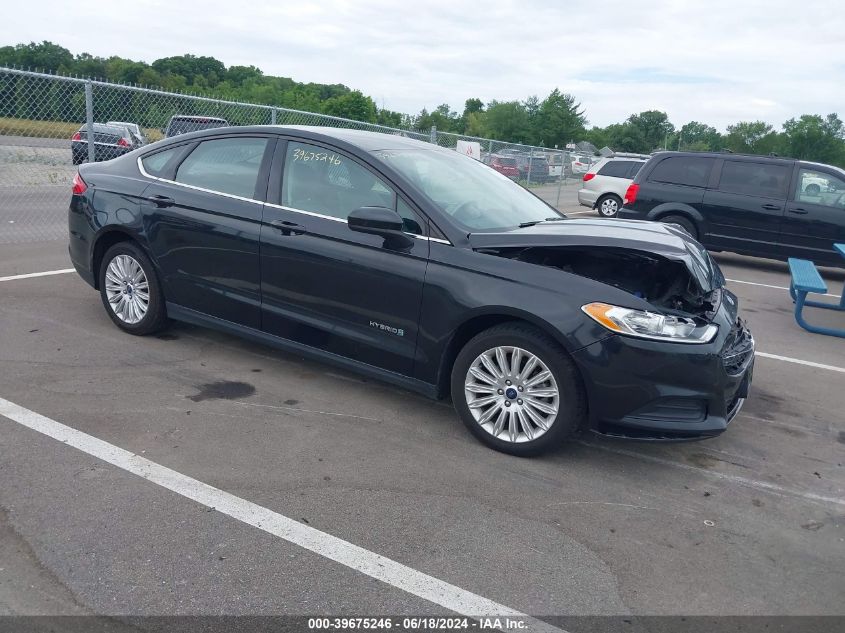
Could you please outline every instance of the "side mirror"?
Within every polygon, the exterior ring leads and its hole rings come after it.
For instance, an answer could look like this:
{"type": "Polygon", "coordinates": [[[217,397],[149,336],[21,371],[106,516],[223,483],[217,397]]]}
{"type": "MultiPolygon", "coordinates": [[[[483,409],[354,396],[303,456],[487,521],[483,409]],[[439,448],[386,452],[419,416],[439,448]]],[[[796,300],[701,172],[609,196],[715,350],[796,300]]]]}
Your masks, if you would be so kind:
{"type": "Polygon", "coordinates": [[[401,250],[409,248],[413,243],[413,239],[403,232],[403,220],[396,211],[383,207],[361,207],[351,212],[347,219],[348,228],[353,231],[381,236],[385,241],[385,247],[401,250]]]}

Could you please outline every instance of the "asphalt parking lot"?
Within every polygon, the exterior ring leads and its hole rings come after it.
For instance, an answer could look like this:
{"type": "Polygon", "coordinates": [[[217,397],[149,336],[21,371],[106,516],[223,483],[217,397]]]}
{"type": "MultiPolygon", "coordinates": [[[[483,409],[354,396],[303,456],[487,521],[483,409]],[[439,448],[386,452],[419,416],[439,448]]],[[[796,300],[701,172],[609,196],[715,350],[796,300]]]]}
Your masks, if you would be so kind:
{"type": "MultiPolygon", "coordinates": [[[[845,615],[845,340],[809,334],[794,324],[785,264],[727,254],[716,255],[758,342],[753,391],[742,412],[721,438],[687,444],[630,443],[586,435],[539,459],[518,459],[486,450],[465,431],[450,406],[300,358],[197,327],[178,324],[158,336],[137,339],[114,328],[94,291],[72,273],[19,277],[70,268],[63,239],[0,245],[0,614],[179,615],[313,614],[381,615],[475,613],[480,604],[532,615],[845,615]]],[[[562,186],[561,209],[583,216],[593,213],[575,203],[576,186],[562,186]]],[[[833,294],[840,294],[845,270],[823,270],[833,294]]],[[[811,311],[809,317],[833,326],[842,316],[811,311]]],[[[551,184],[536,191],[554,202],[558,188],[551,184]]]]}

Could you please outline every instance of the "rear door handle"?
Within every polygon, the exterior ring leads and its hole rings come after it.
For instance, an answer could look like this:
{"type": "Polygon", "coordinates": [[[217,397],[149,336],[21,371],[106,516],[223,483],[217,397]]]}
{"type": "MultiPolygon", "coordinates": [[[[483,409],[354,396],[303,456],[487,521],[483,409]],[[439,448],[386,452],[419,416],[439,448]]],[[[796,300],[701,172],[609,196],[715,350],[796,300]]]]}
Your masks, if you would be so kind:
{"type": "Polygon", "coordinates": [[[147,198],[147,202],[148,201],[157,207],[161,208],[173,206],[175,203],[174,199],[166,196],[156,195],[147,198]]]}
{"type": "Polygon", "coordinates": [[[762,205],[762,208],[768,210],[780,210],[781,206],[774,204],[768,203],[762,205]]]}
{"type": "Polygon", "coordinates": [[[293,235],[301,235],[307,232],[304,226],[301,225],[294,222],[283,220],[272,220],[269,224],[286,236],[293,235]]]}
{"type": "Polygon", "coordinates": [[[808,210],[801,208],[793,208],[788,210],[790,211],[788,212],[795,214],[803,215],[808,214],[808,210]]]}

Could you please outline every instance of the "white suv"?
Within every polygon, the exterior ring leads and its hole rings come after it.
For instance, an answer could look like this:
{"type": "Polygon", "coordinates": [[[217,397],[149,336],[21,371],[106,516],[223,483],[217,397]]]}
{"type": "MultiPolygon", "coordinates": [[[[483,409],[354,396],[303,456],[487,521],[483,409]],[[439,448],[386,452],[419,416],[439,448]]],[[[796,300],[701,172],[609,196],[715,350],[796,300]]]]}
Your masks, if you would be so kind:
{"type": "Polygon", "coordinates": [[[616,216],[622,205],[625,192],[640,169],[649,157],[641,155],[621,155],[617,154],[612,157],[599,159],[583,176],[583,186],[578,192],[578,200],[581,205],[596,209],[600,216],[611,218],[616,216]]]}

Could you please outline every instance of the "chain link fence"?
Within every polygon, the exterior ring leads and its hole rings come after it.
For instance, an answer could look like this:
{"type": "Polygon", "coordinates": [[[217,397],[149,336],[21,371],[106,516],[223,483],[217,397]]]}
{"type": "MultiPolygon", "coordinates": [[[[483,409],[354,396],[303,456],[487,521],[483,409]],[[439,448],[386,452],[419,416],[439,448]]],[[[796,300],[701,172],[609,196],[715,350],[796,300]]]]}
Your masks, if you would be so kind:
{"type": "Polygon", "coordinates": [[[564,166],[565,152],[431,130],[423,131],[400,129],[319,114],[265,105],[235,102],[193,95],[173,93],[133,86],[5,68],[0,68],[0,244],[65,239],[67,230],[66,217],[71,182],[79,162],[108,159],[137,147],[163,139],[172,117],[182,117],[183,130],[224,125],[307,125],[340,127],[403,135],[467,153],[527,186],[553,181],[557,183],[557,197],[549,187],[542,196],[553,204],[560,199],[560,186],[568,174],[564,166]]]}

